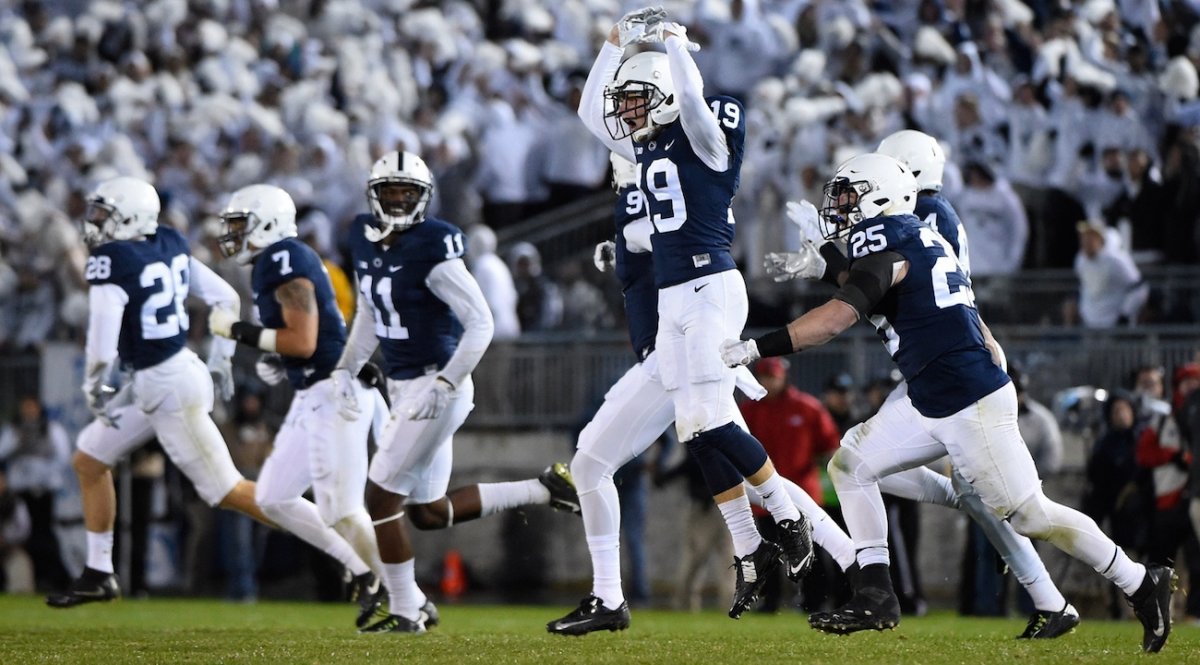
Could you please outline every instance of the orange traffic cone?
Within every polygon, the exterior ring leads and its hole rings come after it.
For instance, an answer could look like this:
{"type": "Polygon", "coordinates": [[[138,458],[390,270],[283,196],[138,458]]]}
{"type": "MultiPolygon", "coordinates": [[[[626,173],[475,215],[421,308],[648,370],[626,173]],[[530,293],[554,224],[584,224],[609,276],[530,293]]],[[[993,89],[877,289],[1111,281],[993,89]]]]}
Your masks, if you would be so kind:
{"type": "Polygon", "coordinates": [[[454,549],[447,551],[444,557],[442,578],[440,582],[440,590],[446,599],[453,600],[459,597],[466,591],[467,583],[466,575],[461,555],[454,549]]]}

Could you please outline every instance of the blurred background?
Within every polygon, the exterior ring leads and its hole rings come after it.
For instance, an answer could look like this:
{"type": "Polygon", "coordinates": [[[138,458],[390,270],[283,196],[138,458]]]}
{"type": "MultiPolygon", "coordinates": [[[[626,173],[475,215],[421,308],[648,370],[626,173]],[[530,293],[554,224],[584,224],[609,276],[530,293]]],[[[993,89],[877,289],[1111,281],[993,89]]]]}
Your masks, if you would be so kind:
{"type": "MultiPolygon", "coordinates": [[[[149,2],[15,0],[0,7],[0,422],[0,552],[8,591],[60,588],[83,567],[83,526],[69,461],[75,433],[88,421],[80,386],[87,307],[78,221],[89,189],[109,176],[132,175],[153,181],[164,201],[162,221],[187,233],[195,253],[248,296],[248,274],[216,253],[217,215],[232,190],[255,181],[283,186],[297,202],[301,236],[325,258],[348,318],[354,303],[346,263],[348,222],[364,207],[367,170],[382,151],[404,149],[421,154],[437,178],[432,213],[468,230],[468,261],[494,311],[497,337],[475,374],[477,407],[457,439],[453,484],[524,477],[572,454],[575,433],[630,362],[619,287],[591,267],[592,246],[613,233],[607,154],[574,115],[586,72],[615,19],[642,3],[611,0],[157,0],[149,2]]],[[[821,285],[775,284],[763,276],[761,256],[798,243],[784,215],[785,200],[814,200],[836,164],[900,128],[919,129],[940,138],[949,156],[945,191],[967,226],[977,305],[1017,368],[1030,401],[1046,406],[1039,427],[1059,432],[1058,454],[1041,470],[1051,497],[1092,510],[1108,530],[1137,525],[1122,543],[1147,556],[1200,557],[1186,512],[1192,489],[1155,486],[1163,466],[1193,471],[1188,420],[1200,309],[1200,223],[1200,3],[1193,0],[704,0],[662,3],[703,48],[695,56],[710,94],[732,94],[746,104],[749,130],[736,212],[737,254],[751,293],[750,329],[778,326],[830,295],[821,285]],[[1178,458],[1141,443],[1174,410],[1185,433],[1178,458]],[[1113,405],[1130,403],[1128,427],[1113,405]]],[[[336,598],[342,573],[295,539],[207,509],[153,444],[119,468],[119,571],[127,594],[194,593],[248,601],[261,597],[336,598]]],[[[528,600],[585,590],[590,574],[581,527],[574,517],[529,510],[417,537],[419,580],[437,596],[528,600]]],[[[922,612],[927,601],[973,613],[1013,611],[1005,586],[961,517],[933,508],[901,507],[912,564],[906,610],[922,612]]],[[[645,514],[644,536],[627,533],[626,552],[645,551],[626,574],[640,602],[666,604],[697,573],[679,570],[679,553],[691,529],[689,484],[676,481],[681,449],[666,442],[628,471],[622,485],[645,514]]],[[[859,327],[826,347],[797,356],[783,372],[792,387],[818,397],[842,430],[871,413],[872,398],[892,380],[890,361],[870,331],[859,327]]],[[[257,382],[251,354],[239,353],[238,397],[216,414],[240,468],[251,479],[265,457],[290,395],[257,382]]],[[[1050,569],[1080,610],[1119,612],[1099,578],[1044,547],[1050,569]]],[[[824,603],[839,590],[833,579],[826,591],[785,592],[781,606],[824,603]]],[[[702,603],[725,603],[730,590],[716,573],[699,587],[702,603]]],[[[799,472],[820,474],[827,451],[807,460],[799,472]]],[[[205,327],[192,326],[193,346],[205,353],[205,327]]]]}

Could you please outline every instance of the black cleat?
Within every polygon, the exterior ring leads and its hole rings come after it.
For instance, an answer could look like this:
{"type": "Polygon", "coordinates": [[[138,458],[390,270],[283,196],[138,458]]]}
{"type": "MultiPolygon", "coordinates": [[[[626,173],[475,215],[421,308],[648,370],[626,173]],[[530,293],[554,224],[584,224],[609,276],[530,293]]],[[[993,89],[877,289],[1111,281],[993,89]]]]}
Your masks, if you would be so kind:
{"type": "Polygon", "coordinates": [[[361,629],[379,612],[382,605],[387,596],[387,590],[373,573],[368,572],[352,578],[349,587],[351,602],[358,602],[359,610],[356,620],[356,626],[361,629]]]}
{"type": "Polygon", "coordinates": [[[1160,651],[1166,642],[1171,630],[1171,596],[1178,583],[1178,579],[1173,568],[1163,565],[1148,565],[1143,583],[1133,595],[1126,597],[1129,603],[1144,629],[1142,646],[1144,651],[1154,653],[1160,651]]]}
{"type": "Polygon", "coordinates": [[[359,629],[359,633],[386,633],[390,632],[420,634],[426,632],[425,616],[422,612],[416,621],[398,615],[389,614],[378,622],[359,629]]]}
{"type": "Polygon", "coordinates": [[[736,583],[734,600],[728,615],[734,619],[739,619],[742,613],[748,609],[756,602],[761,591],[772,573],[780,563],[783,550],[778,544],[764,539],[753,553],[744,557],[735,557],[736,583]]]}
{"type": "Polygon", "coordinates": [[[1031,615],[1026,630],[1016,639],[1050,639],[1058,637],[1073,631],[1080,622],[1079,614],[1072,605],[1067,604],[1062,611],[1054,612],[1038,610],[1031,615]]]}
{"type": "Polygon", "coordinates": [[[549,505],[557,510],[570,512],[580,516],[581,512],[579,500],[574,483],[567,465],[560,462],[547,467],[538,477],[538,481],[549,490],[550,496],[549,505]]]}
{"type": "Polygon", "coordinates": [[[563,617],[547,624],[547,632],[561,635],[580,636],[597,631],[606,630],[613,632],[629,628],[631,619],[628,603],[623,601],[616,610],[606,608],[598,597],[590,595],[581,601],[579,607],[563,617]]]}
{"type": "Polygon", "coordinates": [[[861,568],[857,576],[861,585],[856,588],[852,597],[845,605],[830,612],[820,612],[810,615],[809,622],[812,627],[818,630],[842,635],[869,629],[880,631],[895,628],[900,620],[900,608],[899,601],[892,588],[887,564],[873,564],[861,568]]]}
{"type": "Polygon", "coordinates": [[[68,608],[91,602],[109,601],[120,597],[120,591],[116,576],[111,573],[106,573],[86,567],[82,574],[74,581],[66,592],[49,595],[46,600],[48,606],[56,608],[68,608]]]}
{"type": "Polygon", "coordinates": [[[424,623],[427,628],[432,628],[436,626],[440,623],[440,615],[435,605],[427,598],[426,602],[422,606],[420,610],[424,618],[424,623]]]}
{"type": "Polygon", "coordinates": [[[802,514],[799,520],[782,520],[778,522],[779,542],[783,550],[787,577],[794,582],[799,582],[810,570],[815,559],[811,533],[812,529],[809,521],[802,514]]]}

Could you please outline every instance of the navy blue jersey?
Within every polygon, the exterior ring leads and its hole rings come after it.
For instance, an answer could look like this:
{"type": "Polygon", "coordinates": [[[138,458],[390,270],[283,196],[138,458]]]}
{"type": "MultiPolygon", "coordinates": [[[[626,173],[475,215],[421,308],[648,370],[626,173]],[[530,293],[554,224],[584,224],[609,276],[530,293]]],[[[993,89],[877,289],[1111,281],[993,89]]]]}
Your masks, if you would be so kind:
{"type": "Polygon", "coordinates": [[[878,217],[858,223],[850,231],[848,245],[851,263],[877,252],[892,251],[904,257],[910,263],[905,278],[890,288],[869,315],[908,383],[908,392],[915,408],[926,417],[945,417],[957,412],[994,391],[1009,381],[1007,374],[995,364],[986,346],[969,279],[961,267],[948,241],[912,214],[890,217],[878,217]]]}
{"type": "Polygon", "coordinates": [[[460,228],[439,219],[429,218],[401,233],[390,247],[369,242],[363,235],[363,227],[370,219],[370,215],[359,215],[350,229],[352,258],[360,293],[373,303],[375,332],[382,350],[386,376],[397,380],[410,379],[444,367],[456,348],[463,332],[461,323],[449,307],[430,290],[425,282],[431,271],[439,263],[464,256],[464,239],[460,228]]]}
{"type": "Polygon", "coordinates": [[[318,311],[318,334],[315,352],[308,358],[282,356],[290,384],[297,389],[305,388],[328,377],[342,354],[346,341],[346,326],[336,302],[329,276],[318,254],[304,243],[294,238],[286,238],[269,246],[256,257],[251,275],[251,287],[258,316],[265,328],[284,328],[285,324],[282,307],[276,297],[276,290],[286,283],[302,277],[312,283],[318,311]]]}
{"type": "Polygon", "coordinates": [[[949,243],[969,278],[970,275],[969,251],[965,230],[957,213],[946,198],[939,193],[935,193],[931,195],[919,195],[917,199],[914,214],[925,223],[939,232],[949,243]]]}
{"type": "Polygon", "coordinates": [[[663,288],[708,275],[735,269],[736,265],[730,253],[734,232],[729,209],[738,187],[745,143],[745,112],[740,102],[731,97],[715,96],[707,99],[725,136],[729,152],[729,168],[723,172],[712,171],[694,151],[680,121],[669,124],[649,142],[635,144],[635,153],[639,169],[639,188],[646,196],[650,218],[655,230],[652,240],[656,286],[663,288]]]}
{"type": "Polygon", "coordinates": [[[190,279],[190,251],[186,239],[177,231],[168,227],[159,227],[157,232],[141,240],[113,241],[92,249],[86,265],[85,276],[90,285],[116,284],[127,294],[128,300],[123,313],[117,351],[123,364],[138,370],[154,366],[173,356],[185,346],[190,321],[185,306],[190,279]]]}
{"type": "Polygon", "coordinates": [[[654,282],[653,257],[651,252],[630,252],[623,231],[628,224],[645,218],[645,200],[637,186],[630,186],[620,190],[614,209],[616,256],[615,272],[621,284],[624,297],[624,305],[631,344],[639,362],[645,359],[653,349],[658,327],[657,288],[654,282]]]}

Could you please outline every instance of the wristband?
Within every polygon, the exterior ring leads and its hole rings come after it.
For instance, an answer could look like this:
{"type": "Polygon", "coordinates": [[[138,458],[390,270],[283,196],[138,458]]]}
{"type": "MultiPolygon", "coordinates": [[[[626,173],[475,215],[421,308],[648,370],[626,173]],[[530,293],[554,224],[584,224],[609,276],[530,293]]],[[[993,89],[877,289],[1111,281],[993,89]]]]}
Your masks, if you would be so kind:
{"type": "Polygon", "coordinates": [[[266,328],[243,321],[238,321],[231,326],[231,338],[237,341],[260,349],[269,352],[276,352],[276,346],[277,330],[266,328]]]}
{"type": "Polygon", "coordinates": [[[787,327],[783,327],[759,337],[754,340],[757,346],[760,357],[771,357],[788,355],[796,352],[793,346],[789,332],[787,327]]]}

